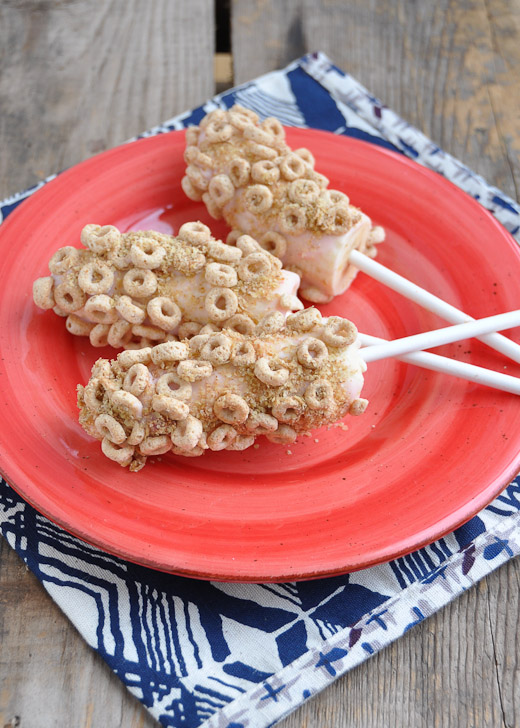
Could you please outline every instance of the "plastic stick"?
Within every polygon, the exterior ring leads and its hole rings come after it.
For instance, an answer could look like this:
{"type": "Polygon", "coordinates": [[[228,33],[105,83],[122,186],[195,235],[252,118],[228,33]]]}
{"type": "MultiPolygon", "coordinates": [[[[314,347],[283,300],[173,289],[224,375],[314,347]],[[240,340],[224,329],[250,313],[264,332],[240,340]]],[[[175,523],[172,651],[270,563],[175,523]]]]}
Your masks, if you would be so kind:
{"type": "MultiPolygon", "coordinates": [[[[413,301],[422,307],[438,315],[449,322],[457,324],[475,320],[467,314],[422,288],[358,251],[352,251],[348,259],[358,268],[366,274],[413,301]]],[[[497,333],[488,333],[477,337],[489,346],[516,362],[520,364],[520,346],[508,338],[497,333]]]]}

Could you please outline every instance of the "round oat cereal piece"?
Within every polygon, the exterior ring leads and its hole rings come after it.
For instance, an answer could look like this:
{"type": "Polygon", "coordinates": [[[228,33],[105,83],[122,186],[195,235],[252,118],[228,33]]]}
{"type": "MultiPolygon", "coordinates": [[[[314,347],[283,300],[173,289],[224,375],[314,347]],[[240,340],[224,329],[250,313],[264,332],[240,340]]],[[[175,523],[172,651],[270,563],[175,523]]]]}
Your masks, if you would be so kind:
{"type": "Polygon", "coordinates": [[[200,351],[200,358],[211,362],[215,367],[226,363],[230,360],[232,351],[232,342],[230,338],[222,333],[210,335],[207,341],[205,342],[200,351]]]}
{"type": "Polygon", "coordinates": [[[254,364],[256,360],[256,354],[254,346],[251,341],[244,341],[236,343],[233,353],[231,360],[232,364],[239,367],[248,366],[254,364]]]}
{"type": "Polygon", "coordinates": [[[288,329],[299,332],[307,332],[318,326],[322,323],[322,315],[316,308],[311,307],[287,316],[286,325],[288,329]]]}
{"type": "Polygon", "coordinates": [[[198,201],[202,200],[202,193],[191,181],[189,177],[186,175],[181,178],[181,187],[186,196],[193,201],[198,201]]]}
{"type": "Polygon", "coordinates": [[[262,250],[258,242],[252,236],[242,234],[238,231],[234,231],[228,235],[227,240],[228,244],[234,244],[237,248],[241,250],[244,256],[257,252],[261,252],[262,250]]]}
{"type": "Polygon", "coordinates": [[[297,421],[303,413],[305,409],[305,403],[300,397],[294,396],[287,397],[283,397],[276,401],[272,408],[272,415],[279,421],[285,423],[291,423],[297,421]]]}
{"type": "Polygon", "coordinates": [[[265,435],[268,440],[274,443],[281,444],[291,444],[296,440],[297,436],[297,432],[287,424],[280,424],[278,428],[275,432],[267,433],[265,435]]]}
{"type": "Polygon", "coordinates": [[[327,410],[334,402],[333,388],[330,382],[324,379],[318,379],[309,384],[305,391],[304,396],[306,402],[309,408],[313,410],[327,410]]]}
{"type": "Polygon", "coordinates": [[[343,318],[336,316],[330,316],[327,320],[322,335],[323,341],[329,346],[336,348],[342,348],[353,344],[357,337],[357,328],[353,323],[343,318]]]}
{"type": "Polygon", "coordinates": [[[239,188],[244,186],[249,182],[251,166],[248,161],[242,158],[236,158],[231,163],[229,167],[229,176],[234,187],[239,188]]]}
{"type": "Polygon", "coordinates": [[[172,397],[185,402],[189,402],[192,396],[192,387],[191,383],[182,380],[180,376],[177,372],[171,371],[160,376],[155,385],[155,390],[158,395],[168,397],[172,397]]]}
{"type": "Polygon", "coordinates": [[[157,277],[151,270],[134,268],[126,272],[123,278],[123,286],[125,293],[132,298],[146,298],[154,294],[157,288],[157,277]]]}
{"type": "Polygon", "coordinates": [[[238,274],[241,280],[248,282],[267,275],[271,272],[271,263],[268,256],[263,252],[253,252],[242,259],[238,267],[238,274]]]}
{"type": "Polygon", "coordinates": [[[156,456],[164,454],[170,451],[172,447],[172,443],[169,437],[165,435],[161,435],[157,436],[149,436],[143,440],[141,442],[138,447],[140,453],[146,456],[156,456]]]}
{"type": "Polygon", "coordinates": [[[297,233],[304,230],[307,222],[305,208],[295,203],[291,203],[284,206],[280,214],[280,225],[283,231],[287,233],[297,233]]]}
{"type": "Polygon", "coordinates": [[[69,332],[70,333],[77,336],[89,336],[90,332],[95,325],[82,319],[74,314],[68,314],[66,321],[66,327],[69,332]]]}
{"type": "Polygon", "coordinates": [[[118,318],[118,314],[115,308],[115,302],[111,297],[105,294],[100,294],[89,297],[84,306],[85,315],[92,323],[110,324],[114,323],[118,318]]]}
{"type": "Polygon", "coordinates": [[[244,201],[248,210],[254,214],[260,214],[269,210],[273,204],[273,195],[268,186],[261,184],[256,184],[248,187],[244,194],[244,201]]]}
{"type": "Polygon", "coordinates": [[[125,371],[131,368],[134,364],[139,363],[148,364],[151,360],[151,347],[145,347],[138,350],[120,352],[117,356],[117,361],[122,370],[125,371]]]}
{"type": "Polygon", "coordinates": [[[232,181],[228,175],[224,174],[218,174],[213,177],[210,182],[208,187],[208,191],[214,203],[219,206],[223,206],[233,198],[235,193],[235,188],[232,181]]]}
{"type": "Polygon", "coordinates": [[[208,140],[209,141],[215,143],[222,143],[228,141],[232,137],[234,130],[232,125],[222,120],[216,119],[212,119],[206,127],[204,131],[208,140]]]}
{"type": "Polygon", "coordinates": [[[245,425],[246,429],[254,435],[264,435],[268,433],[273,432],[278,428],[279,424],[277,418],[263,412],[251,411],[245,425]]]}
{"type": "Polygon", "coordinates": [[[308,337],[298,346],[297,353],[298,360],[303,367],[311,369],[317,369],[322,367],[328,358],[328,349],[324,342],[319,339],[312,337],[308,337]]]}
{"type": "Polygon", "coordinates": [[[68,313],[74,313],[83,307],[87,299],[86,294],[81,290],[77,284],[69,281],[65,281],[54,287],[54,298],[57,305],[64,311],[68,313]]]}
{"type": "Polygon", "coordinates": [[[203,433],[203,426],[200,420],[189,414],[187,418],[179,422],[171,436],[172,444],[183,450],[190,450],[196,447],[203,433]]]}
{"type": "Polygon", "coordinates": [[[220,241],[211,241],[208,245],[207,256],[214,259],[218,262],[225,263],[236,263],[241,259],[243,252],[239,249],[230,244],[226,244],[220,241]]]}
{"type": "Polygon", "coordinates": [[[194,246],[203,246],[211,240],[211,232],[208,226],[199,221],[194,222],[188,222],[183,224],[180,228],[178,233],[178,237],[194,246]]]}
{"type": "Polygon", "coordinates": [[[109,292],[114,283],[114,271],[108,264],[102,261],[92,260],[84,265],[80,270],[78,276],[78,285],[87,295],[105,294],[109,292]]]}
{"type": "Polygon", "coordinates": [[[272,334],[277,333],[283,330],[286,324],[286,320],[284,314],[279,311],[273,311],[262,318],[255,328],[255,332],[259,334],[265,333],[268,334],[272,334]]]}
{"type": "Polygon", "coordinates": [[[110,329],[110,324],[105,324],[99,323],[94,325],[90,332],[89,337],[90,343],[95,347],[99,348],[104,347],[108,345],[108,336],[110,329]]]}
{"type": "Polygon", "coordinates": [[[170,332],[174,331],[178,326],[182,318],[182,311],[176,303],[166,296],[159,296],[151,299],[147,304],[147,313],[152,323],[165,331],[170,332]]]}
{"type": "Polygon", "coordinates": [[[207,314],[211,321],[216,322],[222,322],[226,320],[236,313],[238,306],[238,299],[236,293],[229,288],[219,287],[214,287],[206,295],[204,303],[207,314]]]}
{"type": "Polygon", "coordinates": [[[163,365],[184,360],[189,358],[189,347],[185,342],[172,341],[159,344],[152,349],[151,356],[153,362],[158,365],[163,365]]]}
{"type": "Polygon", "coordinates": [[[237,285],[238,280],[235,268],[225,263],[213,262],[207,264],[205,271],[205,278],[212,286],[223,287],[233,287],[237,285]]]}
{"type": "Polygon", "coordinates": [[[139,421],[133,424],[131,432],[126,441],[126,445],[137,445],[144,440],[146,433],[143,423],[139,421]]]}
{"type": "Polygon", "coordinates": [[[287,241],[280,233],[269,231],[259,239],[260,246],[265,250],[278,258],[283,258],[287,250],[287,241]]]}
{"type": "Polygon", "coordinates": [[[123,383],[123,389],[138,397],[142,395],[150,384],[151,378],[148,368],[142,363],[134,363],[128,370],[125,375],[123,383]]]}
{"type": "Polygon", "coordinates": [[[294,153],[299,156],[312,168],[314,167],[315,163],[315,159],[312,153],[306,148],[301,148],[294,150],[294,153]]]}
{"type": "Polygon", "coordinates": [[[226,449],[237,437],[237,433],[235,429],[228,424],[227,424],[216,427],[208,436],[207,441],[208,447],[213,451],[218,451],[226,449]]]}
{"type": "Polygon", "coordinates": [[[95,420],[95,427],[99,435],[103,438],[107,438],[110,442],[121,445],[126,439],[126,434],[123,427],[115,418],[108,414],[99,414],[95,420]]]}
{"type": "Polygon", "coordinates": [[[202,360],[188,360],[190,359],[179,362],[177,369],[177,373],[180,378],[188,382],[194,382],[206,378],[211,375],[213,368],[211,362],[202,360]]]}
{"type": "Polygon", "coordinates": [[[305,175],[307,168],[306,164],[300,155],[294,153],[290,153],[284,156],[280,164],[280,170],[283,177],[287,180],[292,181],[305,175]]]}
{"type": "Polygon", "coordinates": [[[292,202],[303,205],[307,204],[311,204],[317,200],[319,195],[320,189],[317,183],[311,180],[305,179],[298,179],[289,184],[288,194],[292,202]]]}
{"type": "Polygon", "coordinates": [[[285,140],[285,131],[280,121],[274,117],[267,117],[261,124],[262,129],[272,136],[275,141],[279,142],[285,140]]]}
{"type": "Polygon", "coordinates": [[[113,407],[123,411],[133,419],[138,420],[142,417],[143,411],[143,405],[136,395],[124,390],[117,390],[110,395],[110,400],[113,407]]]}
{"type": "Polygon", "coordinates": [[[132,300],[129,296],[123,295],[116,300],[115,307],[119,314],[128,322],[132,324],[140,324],[146,319],[146,311],[134,302],[132,300]]]}
{"type": "Polygon", "coordinates": [[[132,338],[132,326],[129,322],[119,319],[113,323],[110,327],[107,338],[109,345],[115,348],[123,348],[127,342],[132,338]]]}
{"type": "Polygon", "coordinates": [[[154,326],[141,324],[133,324],[132,327],[132,332],[135,337],[148,340],[148,341],[157,342],[163,341],[165,337],[165,333],[164,330],[154,326]]]}
{"type": "Polygon", "coordinates": [[[49,276],[36,279],[33,284],[33,300],[38,307],[47,310],[52,309],[55,305],[55,301],[53,292],[54,284],[54,279],[50,276],[49,276]]]}
{"type": "Polygon", "coordinates": [[[113,461],[124,467],[125,467],[131,464],[134,453],[134,447],[130,445],[118,446],[105,437],[102,439],[101,448],[104,455],[113,461]]]}
{"type": "Polygon", "coordinates": [[[246,421],[249,413],[249,407],[244,398],[236,394],[230,393],[226,393],[218,398],[215,402],[213,409],[216,416],[225,423],[233,425],[241,424],[246,421]]]}
{"type": "Polygon", "coordinates": [[[66,246],[59,249],[54,253],[49,262],[49,268],[51,272],[56,275],[62,275],[66,273],[78,263],[80,259],[80,251],[72,246],[66,246]]]}
{"type": "Polygon", "coordinates": [[[279,180],[280,174],[280,170],[274,161],[263,159],[265,160],[260,160],[254,163],[251,169],[251,176],[254,181],[266,185],[270,185],[274,184],[279,180]]]}
{"type": "Polygon", "coordinates": [[[226,450],[235,451],[242,451],[252,446],[255,441],[255,437],[251,435],[241,435],[239,434],[231,443],[227,445],[226,450]]]}
{"type": "Polygon", "coordinates": [[[130,250],[130,257],[132,264],[138,268],[152,270],[159,268],[163,262],[166,256],[166,249],[158,242],[151,238],[142,238],[137,242],[133,243],[130,250]]]}
{"type": "Polygon", "coordinates": [[[261,357],[256,362],[254,369],[254,374],[259,380],[268,385],[274,387],[280,387],[287,383],[290,374],[289,370],[276,361],[267,357],[261,357]]]}
{"type": "Polygon", "coordinates": [[[95,254],[104,254],[115,250],[119,245],[121,237],[119,230],[115,226],[109,225],[101,226],[93,224],[88,224],[81,230],[81,242],[95,254]]]}
{"type": "Polygon", "coordinates": [[[179,325],[178,331],[178,335],[180,340],[186,339],[190,339],[195,336],[199,333],[202,327],[200,323],[192,321],[186,321],[179,325]]]}
{"type": "Polygon", "coordinates": [[[152,402],[152,406],[153,410],[173,420],[184,420],[189,414],[189,405],[175,397],[164,395],[154,395],[152,402]]]}
{"type": "Polygon", "coordinates": [[[245,314],[236,314],[225,321],[224,321],[222,325],[224,329],[229,329],[237,332],[243,335],[252,335],[255,329],[255,325],[252,319],[245,314]]]}

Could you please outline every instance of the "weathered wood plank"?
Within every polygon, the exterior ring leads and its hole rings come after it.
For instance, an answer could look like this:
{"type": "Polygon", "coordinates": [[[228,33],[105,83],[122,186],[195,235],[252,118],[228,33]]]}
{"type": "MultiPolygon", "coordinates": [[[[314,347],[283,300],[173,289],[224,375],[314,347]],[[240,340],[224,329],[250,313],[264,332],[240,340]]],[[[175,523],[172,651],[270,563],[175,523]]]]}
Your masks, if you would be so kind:
{"type": "Polygon", "coordinates": [[[520,0],[440,0],[434,4],[409,1],[353,0],[347,4],[339,0],[288,0],[282,3],[275,0],[233,0],[232,39],[235,81],[239,83],[283,65],[306,52],[322,49],[340,67],[354,76],[387,104],[453,154],[460,158],[515,198],[520,187],[520,118],[517,101],[520,93],[520,46],[518,42],[520,27],[520,0]]]}
{"type": "Polygon", "coordinates": [[[212,0],[154,0],[153,4],[142,0],[115,0],[99,3],[94,0],[12,0],[0,5],[0,43],[1,63],[0,84],[0,138],[3,144],[0,159],[0,197],[15,192],[83,159],[118,144],[167,118],[201,103],[214,93],[213,68],[214,29],[212,0]]]}

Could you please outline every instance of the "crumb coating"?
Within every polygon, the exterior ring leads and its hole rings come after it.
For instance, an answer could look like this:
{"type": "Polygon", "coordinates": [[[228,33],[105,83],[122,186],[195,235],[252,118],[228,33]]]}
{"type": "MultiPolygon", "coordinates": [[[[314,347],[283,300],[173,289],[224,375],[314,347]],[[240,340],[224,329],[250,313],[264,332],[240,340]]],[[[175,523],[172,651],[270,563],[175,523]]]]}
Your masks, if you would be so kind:
{"type": "Polygon", "coordinates": [[[248,235],[233,248],[213,238],[208,228],[198,221],[183,224],[177,237],[149,231],[120,233],[115,226],[86,225],[81,234],[82,249],[68,246],[59,249],[49,261],[50,275],[36,280],[32,288],[35,304],[66,318],[66,327],[73,335],[88,336],[92,345],[98,347],[109,345],[118,348],[140,348],[195,335],[207,324],[219,330],[225,328],[235,329],[243,333],[250,332],[268,310],[277,309],[288,313],[303,307],[295,295],[298,283],[294,274],[283,271],[279,260],[264,250],[248,235]]]}
{"type": "MultiPolygon", "coordinates": [[[[224,218],[232,228],[255,237],[264,248],[281,259],[288,268],[307,258],[317,260],[325,247],[332,248],[330,266],[347,265],[348,250],[355,248],[372,257],[376,255],[376,244],[385,239],[382,227],[373,227],[369,218],[360,210],[351,204],[347,195],[338,190],[329,189],[329,180],[314,169],[315,161],[311,152],[305,148],[292,150],[285,141],[285,132],[279,121],[272,117],[260,122],[257,114],[236,104],[228,111],[218,109],[208,114],[197,127],[187,129],[185,159],[187,166],[182,185],[187,196],[194,200],[202,200],[214,219],[224,218]],[[347,248],[345,256],[341,248],[347,248]]],[[[312,263],[295,272],[302,273],[303,287],[310,301],[324,302],[346,289],[358,271],[353,267],[339,280],[320,275],[313,276],[312,263]]]]}
{"type": "Polygon", "coordinates": [[[121,352],[114,361],[98,359],[86,386],[78,385],[78,402],[81,424],[88,433],[101,441],[104,455],[133,471],[141,470],[148,456],[170,452],[190,457],[202,455],[206,450],[242,450],[252,446],[258,436],[263,435],[273,442],[284,444],[293,443],[298,435],[339,421],[348,413],[359,416],[365,409],[368,402],[360,396],[366,366],[360,354],[356,326],[341,317],[322,318],[316,309],[310,308],[285,317],[276,312],[266,315],[250,335],[231,330],[198,334],[188,340],[167,342],[152,347],[121,352]]]}

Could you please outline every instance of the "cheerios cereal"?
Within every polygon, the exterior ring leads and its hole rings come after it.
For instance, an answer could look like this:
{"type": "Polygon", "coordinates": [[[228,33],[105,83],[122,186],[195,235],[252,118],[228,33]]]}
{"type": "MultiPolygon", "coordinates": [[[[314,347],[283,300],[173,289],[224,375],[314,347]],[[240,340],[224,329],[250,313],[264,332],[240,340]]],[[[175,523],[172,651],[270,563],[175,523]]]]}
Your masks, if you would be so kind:
{"type": "MultiPolygon", "coordinates": [[[[210,323],[216,331],[229,328],[240,333],[251,333],[268,312],[275,310],[285,317],[303,306],[296,295],[300,280],[296,273],[282,269],[278,258],[270,253],[269,244],[262,246],[250,236],[243,236],[232,245],[214,239],[209,228],[199,221],[183,223],[176,237],[151,231],[120,233],[115,226],[87,224],[81,234],[82,249],[66,246],[56,251],[49,262],[50,275],[38,278],[32,287],[35,305],[65,318],[67,330],[73,335],[88,337],[94,347],[109,346],[131,350],[194,336],[210,323]]],[[[233,185],[230,179],[221,175],[211,186],[213,197],[221,201],[233,185]]],[[[199,150],[186,154],[188,158],[207,167],[209,160],[199,150]]]]}
{"type": "Polygon", "coordinates": [[[184,340],[164,342],[151,348],[121,352],[112,364],[103,358],[97,362],[87,385],[78,387],[80,422],[88,433],[102,442],[102,451],[109,458],[133,471],[141,469],[149,456],[168,453],[199,458],[206,450],[239,452],[249,449],[261,435],[276,444],[290,445],[302,434],[319,427],[334,424],[349,414],[356,416],[364,412],[368,401],[360,397],[366,365],[359,352],[360,345],[354,325],[338,316],[325,319],[313,309],[291,322],[243,333],[232,328],[216,332],[209,327],[184,340]]]}
{"type": "Polygon", "coordinates": [[[186,175],[182,182],[183,189],[191,199],[204,201],[212,218],[225,220],[236,232],[236,238],[245,233],[257,240],[263,248],[279,258],[287,270],[298,266],[302,278],[300,294],[311,302],[322,303],[345,291],[358,271],[348,260],[351,250],[358,250],[372,257],[376,255],[376,245],[384,240],[384,229],[373,225],[369,217],[351,203],[347,195],[339,190],[329,189],[329,180],[314,169],[315,159],[311,152],[304,148],[292,150],[285,140],[285,131],[278,119],[270,118],[261,121],[256,113],[235,104],[229,111],[218,109],[205,116],[196,131],[191,131],[186,138],[186,175]]]}

